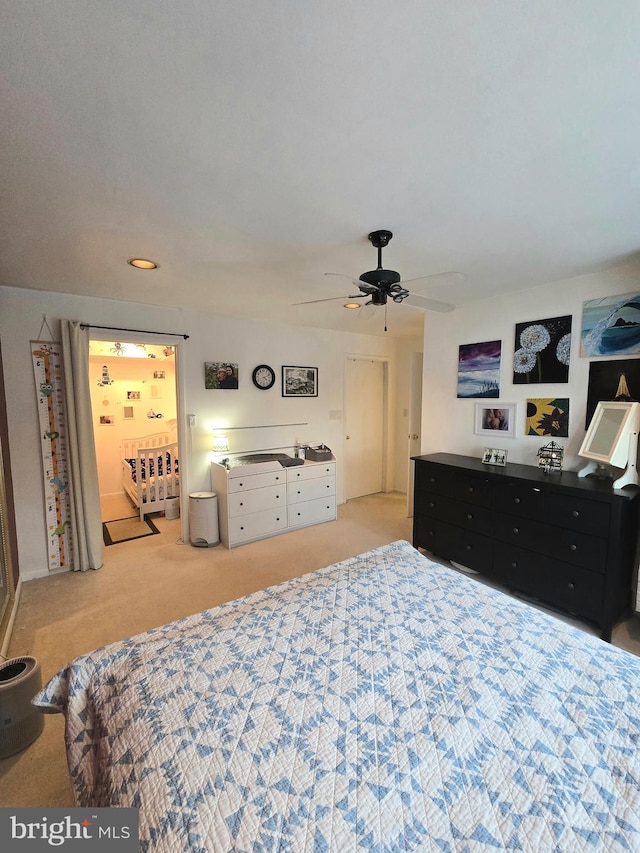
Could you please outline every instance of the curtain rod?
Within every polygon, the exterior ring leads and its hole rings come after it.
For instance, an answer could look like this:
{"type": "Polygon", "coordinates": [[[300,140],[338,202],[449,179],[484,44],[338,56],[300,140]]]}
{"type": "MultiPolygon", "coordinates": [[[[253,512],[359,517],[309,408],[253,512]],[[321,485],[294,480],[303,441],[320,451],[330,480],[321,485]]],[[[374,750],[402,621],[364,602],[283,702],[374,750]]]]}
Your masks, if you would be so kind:
{"type": "Polygon", "coordinates": [[[171,336],[176,336],[181,337],[186,340],[191,336],[181,333],[170,333],[136,329],[113,327],[81,323],[81,328],[91,328],[115,331],[131,332],[156,335],[171,336]]]}

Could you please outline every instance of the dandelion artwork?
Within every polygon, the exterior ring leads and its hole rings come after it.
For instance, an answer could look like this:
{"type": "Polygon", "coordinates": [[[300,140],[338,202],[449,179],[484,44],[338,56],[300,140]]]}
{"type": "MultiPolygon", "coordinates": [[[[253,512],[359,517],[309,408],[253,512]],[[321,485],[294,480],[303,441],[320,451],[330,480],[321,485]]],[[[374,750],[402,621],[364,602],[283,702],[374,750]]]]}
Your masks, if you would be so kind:
{"type": "Polygon", "coordinates": [[[513,376],[513,384],[530,384],[550,382],[568,383],[571,342],[571,331],[572,317],[570,315],[526,323],[516,324],[513,376]]]}
{"type": "Polygon", "coordinates": [[[525,435],[563,437],[568,437],[569,417],[569,398],[533,398],[527,400],[526,426],[525,435]]]}

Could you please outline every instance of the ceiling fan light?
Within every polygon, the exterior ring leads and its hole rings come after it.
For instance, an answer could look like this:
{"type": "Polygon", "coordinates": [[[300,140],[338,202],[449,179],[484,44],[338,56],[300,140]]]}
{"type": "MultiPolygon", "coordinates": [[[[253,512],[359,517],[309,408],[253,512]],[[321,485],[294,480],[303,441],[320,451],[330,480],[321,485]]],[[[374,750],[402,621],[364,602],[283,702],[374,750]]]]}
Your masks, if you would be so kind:
{"type": "Polygon", "coordinates": [[[347,302],[349,303],[345,303],[343,307],[349,309],[356,309],[361,307],[361,303],[351,302],[347,302]]]}
{"type": "Polygon", "coordinates": [[[130,258],[127,262],[132,266],[138,269],[150,270],[158,268],[158,264],[152,260],[140,258],[130,258]]]}

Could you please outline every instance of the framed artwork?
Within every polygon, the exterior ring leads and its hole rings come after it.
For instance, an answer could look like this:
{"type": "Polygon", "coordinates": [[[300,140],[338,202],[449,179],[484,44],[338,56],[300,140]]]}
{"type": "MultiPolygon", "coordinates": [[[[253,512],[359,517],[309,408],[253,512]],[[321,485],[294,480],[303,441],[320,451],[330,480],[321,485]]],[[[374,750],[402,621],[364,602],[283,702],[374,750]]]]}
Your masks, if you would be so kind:
{"type": "Polygon", "coordinates": [[[99,418],[100,425],[113,425],[115,421],[114,415],[101,415],[99,418]]]}
{"type": "Polygon", "coordinates": [[[501,437],[515,437],[515,421],[516,403],[499,403],[495,406],[490,406],[484,403],[476,403],[475,410],[475,433],[479,435],[490,435],[495,437],[496,433],[500,433],[501,437]]]}
{"type": "Polygon", "coordinates": [[[134,419],[134,407],[132,406],[124,406],[123,409],[123,418],[126,419],[134,419]]]}
{"type": "Polygon", "coordinates": [[[153,374],[153,378],[156,379],[160,379],[164,380],[166,377],[166,371],[164,370],[155,370],[153,374]]]}
{"type": "Polygon", "coordinates": [[[542,320],[516,324],[513,375],[513,384],[558,383],[568,383],[570,357],[572,317],[570,315],[542,320]]]}
{"type": "Polygon", "coordinates": [[[527,408],[525,434],[527,435],[561,437],[569,437],[569,398],[532,398],[527,400],[527,408]]]}
{"type": "Polygon", "coordinates": [[[282,397],[318,397],[318,367],[311,367],[282,366],[282,397]]]}
{"type": "Polygon", "coordinates": [[[127,400],[131,400],[138,401],[141,399],[141,395],[140,391],[127,391],[127,400]]]}
{"type": "Polygon", "coordinates": [[[500,388],[501,340],[487,342],[459,345],[457,398],[499,398],[500,388]]]}
{"type": "Polygon", "coordinates": [[[205,364],[205,389],[238,389],[238,364],[223,362],[210,362],[205,364]]]}
{"type": "Polygon", "coordinates": [[[585,430],[589,426],[598,402],[603,401],[640,401],[640,358],[591,362],[589,372],[585,430]]]}
{"type": "Polygon", "coordinates": [[[607,356],[640,353],[640,292],[633,292],[617,296],[586,301],[583,306],[580,355],[588,357],[593,356],[607,356]]]}
{"type": "Polygon", "coordinates": [[[482,457],[482,463],[492,465],[505,466],[507,458],[507,450],[503,449],[485,448],[482,457]]]}

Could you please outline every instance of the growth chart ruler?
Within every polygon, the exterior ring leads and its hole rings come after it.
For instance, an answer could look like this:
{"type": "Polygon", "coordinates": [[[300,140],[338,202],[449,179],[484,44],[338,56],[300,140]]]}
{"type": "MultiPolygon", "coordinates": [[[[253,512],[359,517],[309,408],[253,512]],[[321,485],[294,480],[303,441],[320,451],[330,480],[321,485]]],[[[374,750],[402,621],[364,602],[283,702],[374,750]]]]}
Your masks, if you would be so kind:
{"type": "Polygon", "coordinates": [[[63,380],[61,358],[61,344],[39,341],[31,341],[31,347],[38,408],[44,483],[45,510],[48,541],[48,566],[50,571],[69,567],[71,563],[72,541],[70,526],[70,503],[68,487],[67,454],[63,393],[63,380]]]}

